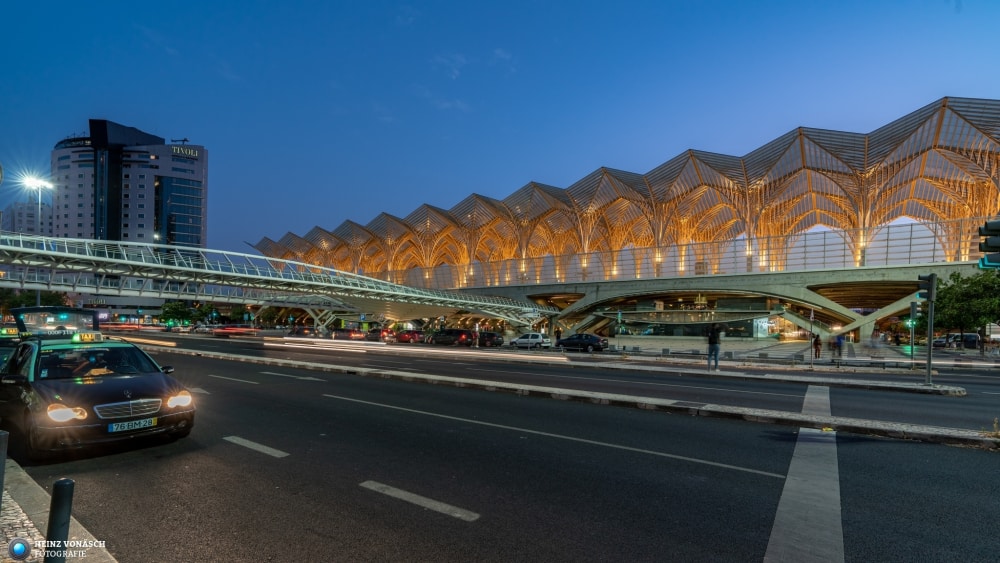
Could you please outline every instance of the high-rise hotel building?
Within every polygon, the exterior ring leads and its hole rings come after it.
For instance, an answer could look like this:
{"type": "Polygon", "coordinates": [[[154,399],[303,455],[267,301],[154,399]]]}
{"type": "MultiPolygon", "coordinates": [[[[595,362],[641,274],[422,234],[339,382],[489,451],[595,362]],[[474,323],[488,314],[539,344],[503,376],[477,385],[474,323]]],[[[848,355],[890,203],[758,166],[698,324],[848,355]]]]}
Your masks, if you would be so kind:
{"type": "Polygon", "coordinates": [[[205,147],[175,141],[168,144],[164,138],[109,121],[91,119],[89,137],[72,137],[59,142],[52,152],[52,235],[56,237],[92,239],[207,247],[207,221],[208,155],[205,147]]]}

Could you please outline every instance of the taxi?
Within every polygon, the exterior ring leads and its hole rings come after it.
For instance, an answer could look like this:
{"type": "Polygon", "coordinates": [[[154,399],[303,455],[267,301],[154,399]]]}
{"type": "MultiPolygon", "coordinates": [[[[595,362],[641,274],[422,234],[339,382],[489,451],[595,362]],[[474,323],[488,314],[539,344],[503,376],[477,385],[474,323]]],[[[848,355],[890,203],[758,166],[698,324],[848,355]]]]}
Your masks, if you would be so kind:
{"type": "Polygon", "coordinates": [[[6,361],[12,350],[18,345],[20,338],[20,331],[16,325],[3,324],[0,328],[0,366],[6,361]]]}
{"type": "Polygon", "coordinates": [[[86,309],[34,307],[11,310],[21,330],[19,342],[0,369],[0,419],[17,429],[25,453],[31,458],[40,458],[52,452],[132,439],[141,436],[164,434],[174,438],[186,437],[194,426],[195,406],[191,392],[169,375],[174,369],[169,366],[159,366],[146,352],[129,342],[101,334],[95,313],[86,309]]]}

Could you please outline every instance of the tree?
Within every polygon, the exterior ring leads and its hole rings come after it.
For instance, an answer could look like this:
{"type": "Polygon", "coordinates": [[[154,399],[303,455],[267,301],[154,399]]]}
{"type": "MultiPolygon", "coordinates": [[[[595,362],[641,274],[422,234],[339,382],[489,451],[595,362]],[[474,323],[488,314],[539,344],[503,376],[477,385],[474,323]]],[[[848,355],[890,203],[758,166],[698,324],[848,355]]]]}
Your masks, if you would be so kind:
{"type": "Polygon", "coordinates": [[[18,290],[10,288],[0,288],[0,313],[4,316],[9,315],[12,308],[22,307],[35,306],[38,299],[43,306],[63,306],[67,304],[67,297],[65,293],[42,291],[40,297],[36,296],[36,292],[31,290],[18,290]]]}
{"type": "Polygon", "coordinates": [[[192,310],[182,302],[178,301],[172,302],[165,302],[162,307],[160,317],[161,322],[168,324],[172,322],[175,324],[182,324],[189,323],[192,319],[192,310]]]}
{"type": "Polygon", "coordinates": [[[1000,274],[993,270],[980,270],[974,275],[967,277],[958,272],[953,272],[947,280],[939,284],[935,309],[935,326],[954,329],[963,334],[1000,320],[1000,274]]]}

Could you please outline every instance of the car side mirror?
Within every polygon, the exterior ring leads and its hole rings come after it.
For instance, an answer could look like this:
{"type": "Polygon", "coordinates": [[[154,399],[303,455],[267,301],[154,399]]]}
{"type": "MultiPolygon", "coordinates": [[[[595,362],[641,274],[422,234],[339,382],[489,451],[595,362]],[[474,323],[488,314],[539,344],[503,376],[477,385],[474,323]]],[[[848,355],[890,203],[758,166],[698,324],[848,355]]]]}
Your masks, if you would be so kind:
{"type": "Polygon", "coordinates": [[[161,372],[166,374],[170,374],[174,372],[174,368],[171,366],[162,366],[161,368],[161,372]]]}
{"type": "Polygon", "coordinates": [[[23,384],[27,383],[27,377],[23,375],[19,374],[8,374],[10,375],[5,375],[0,379],[0,383],[5,384],[23,384]]]}

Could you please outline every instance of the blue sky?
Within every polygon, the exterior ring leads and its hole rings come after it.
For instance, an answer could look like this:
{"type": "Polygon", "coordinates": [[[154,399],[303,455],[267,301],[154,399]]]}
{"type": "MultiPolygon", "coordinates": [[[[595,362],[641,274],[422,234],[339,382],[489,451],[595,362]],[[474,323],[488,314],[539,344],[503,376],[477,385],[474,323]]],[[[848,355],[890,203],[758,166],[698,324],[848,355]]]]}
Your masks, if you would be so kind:
{"type": "Polygon", "coordinates": [[[209,150],[209,248],[255,253],[247,244],[320,227],[332,230],[348,219],[365,225],[383,211],[403,218],[424,203],[449,209],[473,192],[502,199],[532,181],[565,188],[601,166],[644,173],[690,148],[741,156],[800,125],[866,133],[944,96],[1000,98],[996,37],[1000,3],[989,0],[835,1],[528,1],[361,1],[57,2],[4,2],[0,52],[0,160],[8,176],[0,187],[0,207],[30,197],[10,178],[19,171],[48,172],[50,149],[62,138],[87,132],[89,118],[107,119],[170,139],[185,137],[209,150]]]}

